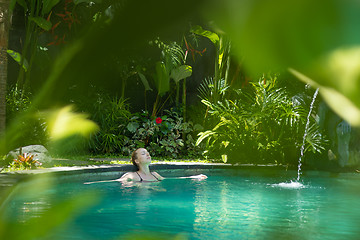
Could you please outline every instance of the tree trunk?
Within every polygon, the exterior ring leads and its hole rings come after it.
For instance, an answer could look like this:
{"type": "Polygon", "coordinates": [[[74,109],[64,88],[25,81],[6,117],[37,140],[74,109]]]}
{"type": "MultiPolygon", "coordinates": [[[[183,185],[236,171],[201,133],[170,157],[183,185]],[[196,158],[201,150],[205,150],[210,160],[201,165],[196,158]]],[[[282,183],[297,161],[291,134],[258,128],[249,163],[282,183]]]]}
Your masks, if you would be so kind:
{"type": "Polygon", "coordinates": [[[0,0],[0,134],[4,133],[6,121],[6,93],[7,73],[7,54],[8,40],[10,21],[9,6],[10,0],[0,0]]]}

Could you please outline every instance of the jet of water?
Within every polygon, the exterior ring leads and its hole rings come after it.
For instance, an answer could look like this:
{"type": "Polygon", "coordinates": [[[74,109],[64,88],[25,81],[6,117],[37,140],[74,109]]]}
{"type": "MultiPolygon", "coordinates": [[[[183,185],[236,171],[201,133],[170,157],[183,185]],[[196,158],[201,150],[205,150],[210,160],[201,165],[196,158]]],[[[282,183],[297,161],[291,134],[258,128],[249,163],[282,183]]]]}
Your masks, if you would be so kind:
{"type": "Polygon", "coordinates": [[[305,128],[304,137],[303,135],[303,140],[300,152],[300,155],[298,163],[298,172],[297,181],[301,180],[300,179],[301,173],[302,159],[304,154],[305,146],[305,141],[307,136],[310,120],[311,113],[314,105],[315,100],[317,96],[319,89],[320,88],[317,88],[313,96],[313,97],[312,101],[310,105],[310,109],[307,118],[307,122],[305,128]]]}

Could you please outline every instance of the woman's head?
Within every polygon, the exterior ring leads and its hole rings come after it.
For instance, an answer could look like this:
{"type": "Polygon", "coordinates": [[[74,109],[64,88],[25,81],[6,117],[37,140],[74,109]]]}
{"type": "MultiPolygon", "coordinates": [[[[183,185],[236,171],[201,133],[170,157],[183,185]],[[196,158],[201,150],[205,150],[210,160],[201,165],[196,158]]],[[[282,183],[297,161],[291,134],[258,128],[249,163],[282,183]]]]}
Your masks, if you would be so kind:
{"type": "Polygon", "coordinates": [[[131,161],[134,166],[139,170],[139,164],[150,164],[151,160],[151,158],[149,152],[144,148],[138,148],[132,153],[131,157],[131,161]]]}
{"type": "Polygon", "coordinates": [[[138,171],[139,169],[139,168],[136,162],[135,161],[137,158],[138,153],[137,152],[138,148],[137,150],[133,151],[131,157],[131,161],[133,165],[137,168],[138,171]]]}

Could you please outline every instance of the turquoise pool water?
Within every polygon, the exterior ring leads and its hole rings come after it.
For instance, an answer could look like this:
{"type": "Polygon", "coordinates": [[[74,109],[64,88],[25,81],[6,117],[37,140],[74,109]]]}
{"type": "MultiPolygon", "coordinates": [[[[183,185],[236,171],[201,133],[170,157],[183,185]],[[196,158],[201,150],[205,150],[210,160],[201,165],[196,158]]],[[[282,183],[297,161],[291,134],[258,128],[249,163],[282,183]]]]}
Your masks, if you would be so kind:
{"type": "Polygon", "coordinates": [[[360,174],[348,174],[332,175],[328,173],[304,174],[302,178],[303,188],[291,188],[278,183],[290,182],[290,176],[296,177],[296,173],[277,171],[268,172],[249,170],[238,170],[234,171],[221,171],[206,173],[210,177],[202,182],[188,179],[169,179],[155,183],[145,183],[128,186],[115,182],[84,185],[82,181],[65,182],[44,191],[13,198],[8,208],[9,215],[18,221],[25,222],[32,218],[42,216],[50,206],[61,199],[70,199],[82,191],[94,190],[102,196],[100,201],[85,212],[81,212],[65,226],[59,227],[43,239],[133,239],[137,236],[151,236],[155,239],[316,239],[360,239],[360,174]]]}

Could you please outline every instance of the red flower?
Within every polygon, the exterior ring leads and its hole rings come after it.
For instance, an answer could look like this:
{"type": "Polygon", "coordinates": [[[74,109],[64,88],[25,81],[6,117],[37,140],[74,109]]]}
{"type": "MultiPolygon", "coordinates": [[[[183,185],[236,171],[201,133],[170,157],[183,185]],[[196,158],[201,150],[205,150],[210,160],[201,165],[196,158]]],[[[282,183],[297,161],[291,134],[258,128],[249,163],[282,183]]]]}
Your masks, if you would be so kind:
{"type": "Polygon", "coordinates": [[[156,124],[161,124],[163,120],[159,117],[157,118],[156,119],[156,124]]]}

